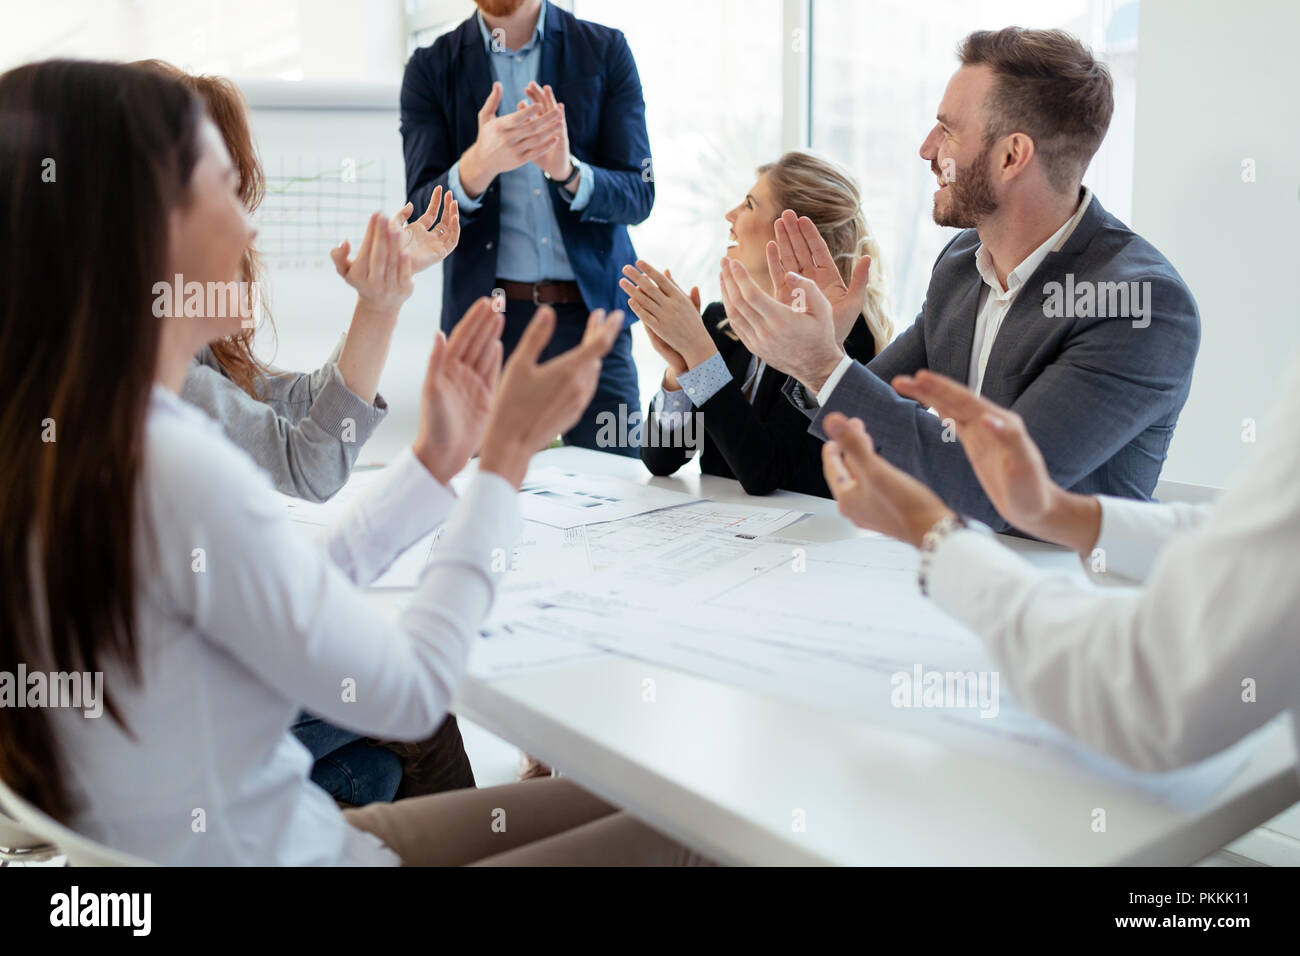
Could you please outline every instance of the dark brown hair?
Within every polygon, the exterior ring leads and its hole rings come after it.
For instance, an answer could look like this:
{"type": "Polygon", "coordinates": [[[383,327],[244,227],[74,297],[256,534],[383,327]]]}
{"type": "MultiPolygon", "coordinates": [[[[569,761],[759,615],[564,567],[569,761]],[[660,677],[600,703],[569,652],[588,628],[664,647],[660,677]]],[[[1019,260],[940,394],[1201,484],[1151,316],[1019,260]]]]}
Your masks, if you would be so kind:
{"type": "MultiPolygon", "coordinates": [[[[135,62],[131,65],[160,73],[178,81],[203,101],[207,113],[219,130],[240,179],[239,196],[250,214],[256,211],[265,196],[265,176],[257,154],[248,120],[247,102],[236,84],[222,76],[190,74],[163,60],[152,59],[135,62]]],[[[271,371],[256,356],[253,349],[254,328],[249,328],[209,344],[213,354],[231,380],[252,397],[260,399],[259,386],[271,371]]],[[[256,290],[262,288],[263,265],[255,249],[250,245],[241,262],[240,278],[256,290]]],[[[255,303],[270,324],[270,315],[265,298],[259,296],[255,303]]]]}
{"type": "Polygon", "coordinates": [[[1105,136],[1113,111],[1113,88],[1110,73],[1075,37],[1062,30],[1033,30],[1009,27],[996,31],[976,31],[965,38],[957,53],[963,66],[987,65],[995,72],[995,84],[985,103],[986,145],[1016,131],[1031,137],[1049,183],[1061,193],[1076,188],[1105,136]]]}
{"type": "MultiPolygon", "coordinates": [[[[174,80],[121,65],[53,59],[0,74],[0,378],[7,393],[0,411],[0,445],[6,458],[0,472],[0,671],[99,671],[112,658],[128,679],[140,677],[135,626],[136,512],[147,409],[156,366],[161,320],[153,316],[153,283],[167,274],[169,212],[186,201],[197,154],[202,105],[174,80]]],[[[70,810],[63,770],[47,709],[0,707],[0,776],[19,793],[57,817],[70,810]]],[[[103,702],[112,719],[122,721],[110,693],[103,702]]]]}

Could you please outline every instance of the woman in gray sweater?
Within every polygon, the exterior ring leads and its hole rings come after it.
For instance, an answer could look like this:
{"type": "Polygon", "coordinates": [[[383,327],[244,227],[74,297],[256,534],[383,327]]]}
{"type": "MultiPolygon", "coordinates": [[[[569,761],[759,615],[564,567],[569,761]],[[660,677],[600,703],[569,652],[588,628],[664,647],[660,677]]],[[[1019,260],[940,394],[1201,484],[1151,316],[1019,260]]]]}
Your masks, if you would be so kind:
{"type": "MultiPolygon", "coordinates": [[[[414,273],[429,267],[451,253],[459,239],[459,214],[453,196],[438,189],[423,216],[408,224],[413,208],[409,203],[389,220],[374,213],[355,257],[346,240],[329,253],[338,274],[359,293],[347,336],[323,366],[312,372],[287,372],[269,368],[253,354],[254,327],[202,349],[187,374],[181,396],[216,420],[229,438],[267,472],[278,492],[319,503],[330,498],[347,482],[361,448],[387,415],[387,405],[376,390],[396,325],[392,310],[379,307],[386,288],[381,276],[356,264],[368,262],[384,231],[408,256],[414,273]]],[[[315,758],[311,779],[342,803],[356,805],[475,785],[455,717],[450,715],[431,739],[415,744],[374,742],[302,713],[292,730],[315,758]]],[[[200,97],[220,131],[239,177],[239,196],[251,213],[264,196],[265,179],[253,142],[245,100],[236,85],[223,77],[190,75],[156,59],[136,65],[176,78],[200,97]]],[[[242,278],[256,291],[261,275],[260,261],[251,249],[242,264],[242,278]]]]}

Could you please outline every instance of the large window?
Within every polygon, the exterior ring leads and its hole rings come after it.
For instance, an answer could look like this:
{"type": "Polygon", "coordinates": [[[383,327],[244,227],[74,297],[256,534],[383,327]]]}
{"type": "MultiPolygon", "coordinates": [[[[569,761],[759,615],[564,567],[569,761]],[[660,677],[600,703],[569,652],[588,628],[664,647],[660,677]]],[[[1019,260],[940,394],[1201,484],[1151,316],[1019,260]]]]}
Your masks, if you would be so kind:
{"type": "MultiPolygon", "coordinates": [[[[671,268],[675,278],[687,287],[698,285],[706,303],[718,299],[718,263],[729,243],[725,212],[740,203],[754,181],[756,167],[781,155],[781,94],[782,12],[780,0],[657,0],[649,6],[618,0],[574,0],[574,15],[623,30],[635,58],[644,92],[656,190],[655,205],[650,219],[630,231],[638,254],[660,268],[671,268]]],[[[658,388],[664,365],[640,330],[634,333],[634,352],[640,374],[643,405],[658,388]]]]}
{"type": "Polygon", "coordinates": [[[1016,25],[1034,28],[1061,27],[1077,35],[1110,65],[1115,81],[1116,110],[1107,139],[1084,180],[1112,213],[1127,221],[1131,207],[1134,104],[1137,39],[1137,3],[1120,0],[932,0],[919,4],[909,0],[812,0],[811,147],[846,164],[860,179],[869,223],[879,238],[893,276],[893,299],[896,327],[904,330],[920,308],[936,255],[956,230],[937,228],[932,219],[933,176],[928,164],[919,158],[919,146],[932,125],[946,83],[958,65],[954,50],[971,30],[1016,25]]]}

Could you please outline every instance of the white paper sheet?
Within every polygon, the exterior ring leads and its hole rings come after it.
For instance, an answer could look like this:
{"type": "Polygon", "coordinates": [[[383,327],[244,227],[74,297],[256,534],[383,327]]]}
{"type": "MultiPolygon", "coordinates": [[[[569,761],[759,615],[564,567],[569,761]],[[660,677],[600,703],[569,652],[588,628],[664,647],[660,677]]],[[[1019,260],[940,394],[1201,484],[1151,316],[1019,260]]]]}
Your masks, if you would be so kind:
{"type": "MultiPolygon", "coordinates": [[[[1113,782],[1187,808],[1204,803],[1245,764],[1255,744],[1251,739],[1202,764],[1172,773],[1140,774],[1084,749],[1055,728],[1018,710],[1004,686],[989,686],[996,667],[979,640],[920,596],[915,583],[915,550],[881,537],[863,537],[821,545],[772,539],[754,543],[747,560],[713,546],[697,551],[679,579],[663,578],[667,589],[635,588],[627,567],[598,573],[571,587],[547,590],[507,609],[521,628],[746,687],[993,757],[1076,775],[1100,773],[1113,782]],[[965,706],[930,706],[920,694],[911,706],[901,696],[903,683],[918,690],[930,674],[987,677],[988,707],[973,693],[965,706]]],[[[671,562],[672,552],[661,551],[643,576],[656,579],[658,565],[671,562]]]]}
{"type": "Polygon", "coordinates": [[[552,468],[539,468],[529,472],[520,490],[519,505],[523,518],[562,528],[567,528],[621,519],[659,509],[675,507],[700,500],[686,494],[609,476],[580,475],[552,468]]]}

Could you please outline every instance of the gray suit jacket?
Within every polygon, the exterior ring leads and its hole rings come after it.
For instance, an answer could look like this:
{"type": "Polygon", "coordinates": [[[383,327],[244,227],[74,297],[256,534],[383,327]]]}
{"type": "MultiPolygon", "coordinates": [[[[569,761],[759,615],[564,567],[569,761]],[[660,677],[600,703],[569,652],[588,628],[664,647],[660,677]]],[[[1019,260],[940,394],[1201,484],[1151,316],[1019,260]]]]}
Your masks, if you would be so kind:
{"type": "MultiPolygon", "coordinates": [[[[1021,290],[999,329],[983,379],[982,396],[1019,413],[1041,451],[1056,483],[1078,492],[1150,500],[1178,417],[1187,396],[1200,336],[1199,312],[1190,291],[1163,254],[1102,208],[1095,196],[1060,251],[1049,253],[1021,290]],[[1119,317],[1118,287],[1100,283],[1121,283],[1142,298],[1129,303],[1129,317],[1119,317]],[[1089,288],[1104,301],[1090,310],[1080,298],[1089,288]],[[1139,301],[1147,314],[1133,318],[1134,303],[1139,301]]],[[[982,281],[974,261],[980,240],[974,229],[958,233],[936,260],[925,302],[914,324],[866,366],[854,362],[821,408],[796,384],[787,385],[786,396],[812,419],[811,431],[825,440],[820,421],[830,410],[861,418],[885,459],[926,483],[954,509],[1004,531],[1008,528],[987,499],[958,442],[944,440],[944,423],[918,404],[897,394],[889,384],[893,377],[925,368],[967,382],[982,281]]]]}

